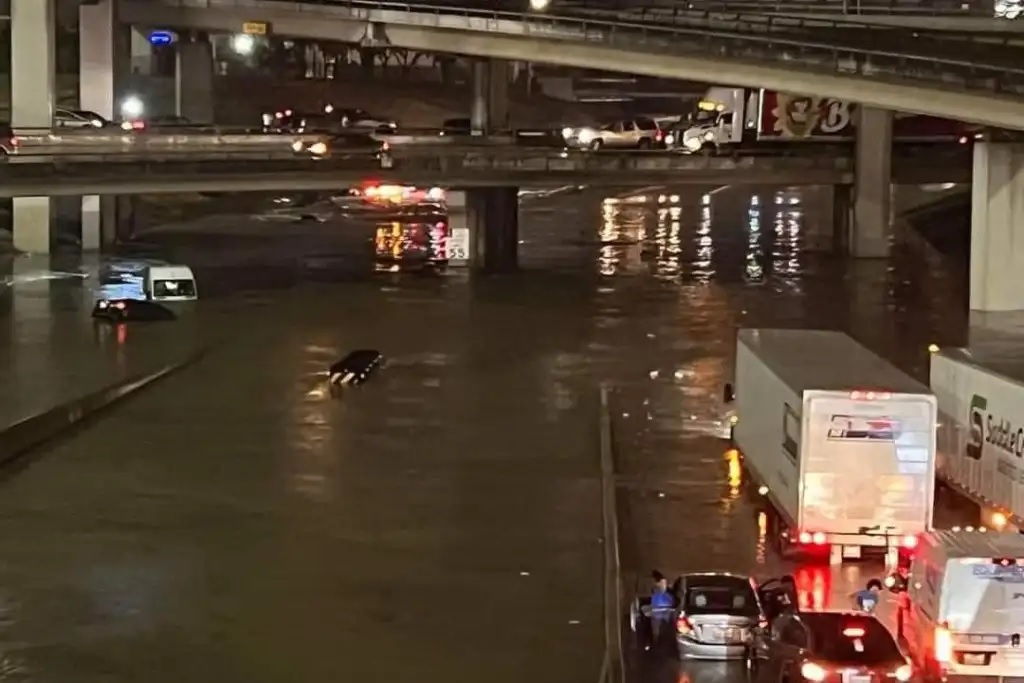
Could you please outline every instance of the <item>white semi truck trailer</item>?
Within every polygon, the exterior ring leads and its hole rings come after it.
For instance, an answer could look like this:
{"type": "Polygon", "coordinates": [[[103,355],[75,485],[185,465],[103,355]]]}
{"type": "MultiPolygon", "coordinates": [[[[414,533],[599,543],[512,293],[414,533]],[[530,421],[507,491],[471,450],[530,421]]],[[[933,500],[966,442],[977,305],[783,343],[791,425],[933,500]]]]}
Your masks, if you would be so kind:
{"type": "Polygon", "coordinates": [[[884,555],[895,565],[901,551],[915,548],[919,534],[931,528],[935,485],[937,404],[930,390],[842,333],[816,330],[742,329],[737,336],[735,379],[736,420],[732,436],[742,455],[749,486],[769,504],[769,533],[783,555],[821,554],[835,564],[873,552],[884,555]]]}

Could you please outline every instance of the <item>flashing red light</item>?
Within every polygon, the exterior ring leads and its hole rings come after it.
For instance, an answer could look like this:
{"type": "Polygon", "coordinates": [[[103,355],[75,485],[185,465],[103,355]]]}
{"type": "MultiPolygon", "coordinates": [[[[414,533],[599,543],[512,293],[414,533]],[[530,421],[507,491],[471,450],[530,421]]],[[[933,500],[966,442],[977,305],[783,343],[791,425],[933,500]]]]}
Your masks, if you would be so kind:
{"type": "Polygon", "coordinates": [[[843,630],[842,633],[844,636],[852,638],[862,638],[865,634],[865,629],[860,627],[848,627],[843,630]]]}
{"type": "Polygon", "coordinates": [[[913,549],[917,547],[919,540],[916,535],[905,535],[902,540],[902,546],[907,549],[913,549]]]}

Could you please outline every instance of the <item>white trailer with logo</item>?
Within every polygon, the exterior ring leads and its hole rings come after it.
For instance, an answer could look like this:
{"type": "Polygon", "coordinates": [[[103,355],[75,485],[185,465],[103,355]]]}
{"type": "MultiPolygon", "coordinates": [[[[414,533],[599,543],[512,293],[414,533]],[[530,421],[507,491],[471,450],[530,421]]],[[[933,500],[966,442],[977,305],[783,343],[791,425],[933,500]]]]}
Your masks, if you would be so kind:
{"type": "Polygon", "coordinates": [[[981,511],[979,523],[987,528],[1024,530],[1024,351],[1024,344],[1009,343],[968,349],[944,349],[931,355],[930,385],[938,400],[941,424],[938,434],[937,474],[942,482],[978,503],[981,511]]]}
{"type": "Polygon", "coordinates": [[[871,552],[883,553],[894,563],[901,548],[914,548],[919,534],[931,528],[935,481],[936,399],[927,388],[840,332],[813,330],[745,329],[738,332],[735,370],[736,420],[733,437],[742,454],[749,487],[769,501],[769,531],[783,555],[821,553],[835,563],[871,552]]]}

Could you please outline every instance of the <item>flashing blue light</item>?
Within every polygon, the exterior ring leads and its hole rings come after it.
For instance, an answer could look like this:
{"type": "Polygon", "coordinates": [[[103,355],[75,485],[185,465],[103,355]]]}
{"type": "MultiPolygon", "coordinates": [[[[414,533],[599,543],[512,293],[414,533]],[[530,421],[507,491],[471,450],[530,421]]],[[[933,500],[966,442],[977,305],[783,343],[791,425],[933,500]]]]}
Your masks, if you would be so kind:
{"type": "Polygon", "coordinates": [[[149,33],[148,40],[152,46],[164,46],[172,44],[176,41],[176,36],[173,32],[165,30],[156,30],[149,33]]]}

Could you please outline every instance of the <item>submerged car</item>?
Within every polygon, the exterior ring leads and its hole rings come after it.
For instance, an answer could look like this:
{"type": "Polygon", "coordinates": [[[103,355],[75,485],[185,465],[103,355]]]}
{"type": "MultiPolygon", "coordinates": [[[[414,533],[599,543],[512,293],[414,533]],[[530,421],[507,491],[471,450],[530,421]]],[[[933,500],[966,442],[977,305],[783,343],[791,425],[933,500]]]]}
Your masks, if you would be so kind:
{"type": "Polygon", "coordinates": [[[122,299],[118,300],[101,300],[96,302],[91,316],[96,319],[114,323],[129,322],[151,322],[176,320],[176,314],[168,308],[156,302],[132,299],[122,299]]]}
{"type": "Polygon", "coordinates": [[[379,351],[371,349],[359,349],[352,352],[330,366],[328,371],[329,377],[329,383],[333,386],[351,386],[361,384],[367,380],[371,374],[383,364],[383,356],[379,351]]]}

